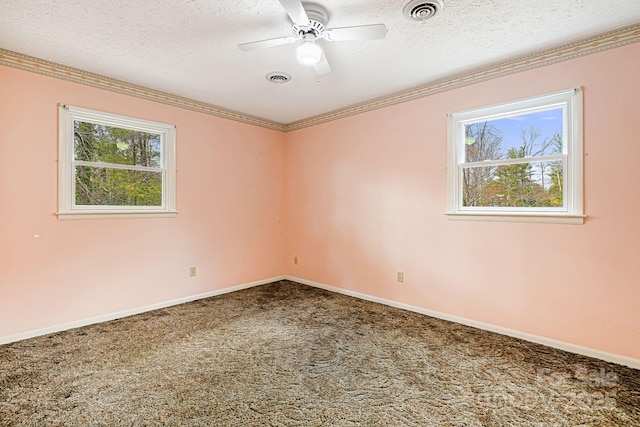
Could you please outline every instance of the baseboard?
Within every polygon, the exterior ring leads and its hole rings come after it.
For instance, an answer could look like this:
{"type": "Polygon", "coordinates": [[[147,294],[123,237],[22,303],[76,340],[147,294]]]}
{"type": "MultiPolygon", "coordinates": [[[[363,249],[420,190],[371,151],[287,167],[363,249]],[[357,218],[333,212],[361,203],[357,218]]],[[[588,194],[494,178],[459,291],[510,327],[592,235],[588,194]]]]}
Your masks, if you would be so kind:
{"type": "Polygon", "coordinates": [[[274,282],[285,279],[284,275],[270,278],[216,290],[163,302],[118,312],[103,315],[72,322],[57,325],[50,327],[34,330],[18,334],[0,337],[0,345],[35,337],[59,332],[93,324],[105,322],[146,312],[189,302],[236,291],[274,282]]]}
{"type": "Polygon", "coordinates": [[[62,324],[12,335],[0,337],[0,345],[35,337],[59,332],[93,324],[100,323],[172,306],[270,283],[282,280],[288,280],[365,300],[382,304],[473,327],[517,338],[566,351],[626,366],[636,369],[640,369],[640,360],[569,343],[469,319],[369,295],[293,276],[285,275],[270,278],[225,288],[150,305],[62,324]]]}
{"type": "Polygon", "coordinates": [[[527,341],[594,358],[630,367],[636,369],[640,369],[640,360],[569,343],[490,324],[427,309],[365,294],[344,289],[288,275],[284,279],[319,288],[353,297],[394,307],[461,324],[472,327],[497,333],[521,339],[527,341]]]}

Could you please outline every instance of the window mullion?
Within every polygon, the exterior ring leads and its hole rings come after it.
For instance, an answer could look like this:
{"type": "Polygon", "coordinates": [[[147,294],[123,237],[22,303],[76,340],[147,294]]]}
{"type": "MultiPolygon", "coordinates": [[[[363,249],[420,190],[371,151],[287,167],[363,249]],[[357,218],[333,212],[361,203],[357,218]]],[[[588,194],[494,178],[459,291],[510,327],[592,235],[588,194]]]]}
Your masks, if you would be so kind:
{"type": "Polygon", "coordinates": [[[164,168],[142,166],[140,165],[128,165],[116,164],[104,162],[94,162],[80,161],[76,160],[72,162],[74,166],[82,166],[102,168],[115,169],[134,170],[141,171],[158,172],[162,172],[164,168]]]}
{"type": "Polygon", "coordinates": [[[510,165],[514,164],[531,163],[554,161],[562,161],[566,160],[567,156],[562,154],[557,155],[534,157],[513,158],[505,159],[487,160],[478,162],[474,162],[466,163],[464,162],[460,165],[464,168],[485,167],[491,166],[510,165]]]}

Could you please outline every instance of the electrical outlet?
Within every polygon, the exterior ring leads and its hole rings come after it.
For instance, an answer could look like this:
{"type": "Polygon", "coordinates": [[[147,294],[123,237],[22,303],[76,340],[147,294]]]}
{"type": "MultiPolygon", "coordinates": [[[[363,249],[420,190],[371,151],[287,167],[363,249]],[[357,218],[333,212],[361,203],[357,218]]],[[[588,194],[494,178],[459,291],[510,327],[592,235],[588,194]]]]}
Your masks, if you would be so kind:
{"type": "Polygon", "coordinates": [[[298,257],[296,256],[294,256],[294,264],[297,265],[298,263],[298,257]]]}
{"type": "Polygon", "coordinates": [[[195,266],[191,266],[189,269],[189,276],[191,277],[195,277],[196,275],[196,268],[195,266]]]}
{"type": "Polygon", "coordinates": [[[397,282],[402,283],[404,282],[404,273],[402,272],[397,272],[397,282]]]}

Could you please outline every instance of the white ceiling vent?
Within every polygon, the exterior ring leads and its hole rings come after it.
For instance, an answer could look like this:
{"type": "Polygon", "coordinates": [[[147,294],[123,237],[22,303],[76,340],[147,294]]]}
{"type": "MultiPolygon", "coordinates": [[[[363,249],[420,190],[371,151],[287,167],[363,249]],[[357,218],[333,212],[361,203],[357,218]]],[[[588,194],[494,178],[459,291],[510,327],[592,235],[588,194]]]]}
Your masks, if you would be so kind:
{"type": "Polygon", "coordinates": [[[441,11],[444,7],[444,3],[443,0],[412,0],[407,3],[403,9],[403,13],[406,18],[412,21],[422,22],[431,18],[441,11]]]}
{"type": "Polygon", "coordinates": [[[279,72],[272,72],[268,74],[264,77],[270,82],[276,84],[283,84],[287,83],[291,80],[291,76],[285,73],[279,72]]]}

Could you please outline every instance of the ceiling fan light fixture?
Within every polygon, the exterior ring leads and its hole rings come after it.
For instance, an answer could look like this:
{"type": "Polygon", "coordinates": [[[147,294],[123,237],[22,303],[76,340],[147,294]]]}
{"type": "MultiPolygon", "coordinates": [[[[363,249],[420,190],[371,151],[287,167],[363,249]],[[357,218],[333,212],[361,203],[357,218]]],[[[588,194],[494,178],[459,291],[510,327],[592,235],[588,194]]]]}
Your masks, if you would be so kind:
{"type": "Polygon", "coordinates": [[[297,60],[301,63],[305,65],[314,65],[320,62],[322,55],[322,49],[315,42],[311,41],[304,41],[301,45],[296,48],[296,52],[297,60]]]}

